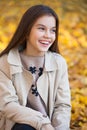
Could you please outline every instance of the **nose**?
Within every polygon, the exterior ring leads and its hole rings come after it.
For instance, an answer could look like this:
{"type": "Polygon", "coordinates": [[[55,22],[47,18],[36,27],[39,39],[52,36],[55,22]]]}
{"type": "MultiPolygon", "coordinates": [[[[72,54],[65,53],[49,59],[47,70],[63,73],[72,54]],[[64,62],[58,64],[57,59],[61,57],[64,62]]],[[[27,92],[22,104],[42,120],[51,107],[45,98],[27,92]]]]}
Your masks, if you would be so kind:
{"type": "Polygon", "coordinates": [[[44,36],[44,37],[49,38],[51,38],[51,34],[50,31],[45,31],[44,36]]]}

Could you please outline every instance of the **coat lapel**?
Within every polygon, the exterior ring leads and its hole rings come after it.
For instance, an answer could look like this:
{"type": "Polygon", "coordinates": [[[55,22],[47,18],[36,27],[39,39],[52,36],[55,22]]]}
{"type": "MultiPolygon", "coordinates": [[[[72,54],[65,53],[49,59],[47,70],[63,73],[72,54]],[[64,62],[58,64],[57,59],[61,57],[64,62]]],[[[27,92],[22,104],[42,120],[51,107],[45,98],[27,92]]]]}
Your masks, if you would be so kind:
{"type": "Polygon", "coordinates": [[[48,96],[48,89],[49,83],[48,79],[49,81],[47,73],[43,73],[41,77],[40,76],[37,82],[37,89],[40,95],[46,106],[47,109],[48,96]]]}
{"type": "Polygon", "coordinates": [[[48,90],[52,89],[50,88],[51,86],[50,82],[51,84],[49,77],[50,79],[49,74],[49,73],[55,71],[57,69],[58,69],[56,61],[54,58],[54,56],[50,53],[52,52],[47,52],[45,55],[45,64],[43,73],[39,78],[37,82],[37,87],[38,91],[46,106],[47,109],[47,107],[49,96],[50,94],[51,96],[50,91],[48,94],[48,90]]]}

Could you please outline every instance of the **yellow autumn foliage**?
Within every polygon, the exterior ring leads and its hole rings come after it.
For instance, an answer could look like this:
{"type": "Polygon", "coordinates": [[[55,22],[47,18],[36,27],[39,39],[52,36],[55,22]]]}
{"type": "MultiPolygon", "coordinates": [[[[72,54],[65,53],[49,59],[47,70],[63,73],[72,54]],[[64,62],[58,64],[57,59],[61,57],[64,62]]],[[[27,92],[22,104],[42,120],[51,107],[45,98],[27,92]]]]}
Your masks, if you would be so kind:
{"type": "Polygon", "coordinates": [[[61,54],[65,57],[68,64],[69,76],[71,91],[71,102],[72,106],[71,117],[71,129],[74,130],[86,130],[87,128],[87,28],[85,24],[87,22],[87,18],[85,14],[84,17],[83,21],[86,20],[84,21],[86,22],[82,22],[79,12],[66,12],[62,6],[63,4],[61,0],[57,1],[58,0],[52,0],[48,1],[44,0],[37,0],[39,1],[34,0],[30,1],[26,0],[21,0],[21,2],[12,0],[11,1],[7,0],[2,0],[4,1],[0,1],[0,46],[0,51],[4,49],[8,44],[12,36],[15,31],[18,24],[20,18],[27,8],[34,4],[39,4],[43,3],[48,5],[52,7],[56,11],[59,16],[60,20],[59,37],[59,43],[58,43],[60,48],[61,54]],[[5,6],[5,8],[2,7],[5,6]]]}

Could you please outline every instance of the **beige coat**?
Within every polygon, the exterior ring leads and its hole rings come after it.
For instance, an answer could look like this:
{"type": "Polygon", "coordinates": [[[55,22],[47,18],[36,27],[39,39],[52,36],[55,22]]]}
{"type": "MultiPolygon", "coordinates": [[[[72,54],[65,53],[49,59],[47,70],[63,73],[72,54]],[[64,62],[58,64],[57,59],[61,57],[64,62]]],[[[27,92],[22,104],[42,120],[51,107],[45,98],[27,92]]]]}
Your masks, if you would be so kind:
{"type": "Polygon", "coordinates": [[[39,112],[26,107],[27,98],[32,82],[33,77],[31,73],[24,69],[21,63],[20,57],[19,53],[17,49],[12,49],[9,53],[8,55],[5,55],[0,58],[0,130],[11,130],[11,129],[15,122],[29,124],[38,130],[40,130],[42,125],[51,121],[56,130],[69,130],[70,116],[71,105],[70,104],[70,92],[68,80],[67,70],[67,66],[65,61],[63,57],[58,54],[50,52],[45,53],[45,65],[43,74],[40,76],[37,82],[37,87],[38,91],[44,102],[48,111],[48,117],[44,117],[44,115],[43,114],[39,112]]]}

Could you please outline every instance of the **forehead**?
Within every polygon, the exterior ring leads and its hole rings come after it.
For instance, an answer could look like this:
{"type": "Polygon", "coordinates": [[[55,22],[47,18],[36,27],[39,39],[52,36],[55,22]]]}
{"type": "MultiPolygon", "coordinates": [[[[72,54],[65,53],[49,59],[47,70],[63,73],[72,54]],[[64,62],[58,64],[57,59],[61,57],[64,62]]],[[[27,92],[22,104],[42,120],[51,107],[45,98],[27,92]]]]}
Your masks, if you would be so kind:
{"type": "Polygon", "coordinates": [[[38,25],[51,26],[56,27],[56,21],[54,17],[50,15],[46,15],[39,17],[36,21],[34,25],[38,25]]]}

